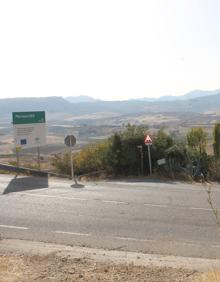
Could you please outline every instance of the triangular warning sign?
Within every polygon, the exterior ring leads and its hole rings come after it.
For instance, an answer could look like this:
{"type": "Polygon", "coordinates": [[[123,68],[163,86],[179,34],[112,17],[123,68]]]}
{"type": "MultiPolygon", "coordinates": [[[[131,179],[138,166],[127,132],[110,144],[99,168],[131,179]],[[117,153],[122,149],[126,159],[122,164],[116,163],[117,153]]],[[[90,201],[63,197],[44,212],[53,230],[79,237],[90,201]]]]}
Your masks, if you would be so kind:
{"type": "Polygon", "coordinates": [[[152,140],[150,136],[148,135],[146,136],[144,141],[145,145],[152,145],[152,140]]]}

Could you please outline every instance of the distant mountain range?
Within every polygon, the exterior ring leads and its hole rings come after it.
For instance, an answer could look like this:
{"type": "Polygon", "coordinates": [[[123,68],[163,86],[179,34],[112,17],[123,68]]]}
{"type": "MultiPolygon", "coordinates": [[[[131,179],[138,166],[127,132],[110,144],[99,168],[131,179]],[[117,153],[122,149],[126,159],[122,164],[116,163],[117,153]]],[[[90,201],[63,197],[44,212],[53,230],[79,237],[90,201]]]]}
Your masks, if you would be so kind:
{"type": "Polygon", "coordinates": [[[139,100],[146,101],[172,101],[187,100],[197,98],[214,95],[220,93],[220,89],[218,89],[216,90],[211,91],[195,90],[190,92],[183,95],[177,96],[171,96],[173,95],[167,96],[163,96],[159,98],[143,98],[139,100]]]}
{"type": "MultiPolygon", "coordinates": [[[[211,91],[197,90],[192,91],[183,95],[177,96],[171,95],[167,96],[163,96],[159,98],[150,98],[148,97],[135,99],[130,99],[127,101],[131,100],[133,101],[135,100],[151,102],[169,101],[186,100],[187,100],[201,97],[214,95],[220,93],[220,89],[219,89],[211,91]]],[[[104,100],[96,99],[95,99],[89,96],[83,95],[79,95],[81,96],[73,96],[65,97],[66,100],[72,103],[94,102],[97,102],[102,101],[104,100]]]]}
{"type": "Polygon", "coordinates": [[[0,99],[0,121],[4,118],[11,121],[11,113],[17,111],[30,111],[45,110],[49,114],[58,117],[58,112],[60,117],[65,115],[78,117],[87,115],[88,120],[90,115],[96,116],[94,115],[104,116],[108,115],[115,116],[126,115],[138,113],[185,113],[189,112],[194,113],[201,113],[201,114],[209,112],[220,113],[220,90],[212,91],[201,91],[197,90],[189,93],[183,96],[173,100],[170,98],[167,100],[159,99],[155,101],[139,100],[141,99],[122,101],[105,101],[86,98],[87,102],[84,95],[80,103],[80,97],[76,97],[78,102],[72,102],[72,99],[68,98],[71,102],[61,97],[31,98],[0,99]]]}
{"type": "Polygon", "coordinates": [[[216,89],[218,90],[209,91],[199,90],[195,90],[180,96],[165,96],[160,98],[160,100],[167,100],[165,101],[172,100],[186,100],[191,99],[198,98],[202,97],[215,95],[220,93],[220,89],[216,89]]]}
{"type": "Polygon", "coordinates": [[[72,103],[76,103],[91,102],[95,102],[100,100],[96,99],[95,99],[89,96],[83,95],[79,95],[81,96],[73,96],[65,97],[66,100],[72,103]]]}

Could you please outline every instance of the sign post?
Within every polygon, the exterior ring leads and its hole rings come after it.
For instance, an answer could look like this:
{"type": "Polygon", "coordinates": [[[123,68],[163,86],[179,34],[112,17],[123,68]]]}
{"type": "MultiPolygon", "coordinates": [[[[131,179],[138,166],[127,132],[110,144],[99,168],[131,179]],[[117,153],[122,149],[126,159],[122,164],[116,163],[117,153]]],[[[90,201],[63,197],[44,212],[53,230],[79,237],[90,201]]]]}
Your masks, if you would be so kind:
{"type": "Polygon", "coordinates": [[[16,147],[15,149],[16,155],[16,160],[17,168],[19,168],[20,164],[20,159],[19,161],[20,157],[19,159],[19,153],[21,150],[21,148],[20,147],[16,147]]]}
{"type": "Polygon", "coordinates": [[[144,141],[145,144],[148,148],[148,157],[149,163],[150,175],[152,175],[152,167],[151,156],[150,147],[152,144],[152,140],[150,136],[148,135],[147,135],[144,141]]]}
{"type": "Polygon", "coordinates": [[[18,164],[19,162],[18,148],[21,150],[27,148],[37,148],[38,160],[38,166],[40,170],[40,147],[46,145],[46,137],[45,112],[43,111],[38,111],[34,112],[13,112],[12,114],[14,134],[14,139],[18,164]]]}
{"type": "Polygon", "coordinates": [[[41,166],[40,157],[40,147],[37,147],[38,159],[38,169],[41,170],[41,166]]]}
{"type": "Polygon", "coordinates": [[[73,159],[72,149],[76,143],[76,139],[74,135],[70,135],[66,136],[66,137],[64,141],[67,147],[68,146],[70,149],[70,158],[71,174],[71,179],[74,180],[75,184],[77,184],[77,183],[74,172],[73,159]]]}

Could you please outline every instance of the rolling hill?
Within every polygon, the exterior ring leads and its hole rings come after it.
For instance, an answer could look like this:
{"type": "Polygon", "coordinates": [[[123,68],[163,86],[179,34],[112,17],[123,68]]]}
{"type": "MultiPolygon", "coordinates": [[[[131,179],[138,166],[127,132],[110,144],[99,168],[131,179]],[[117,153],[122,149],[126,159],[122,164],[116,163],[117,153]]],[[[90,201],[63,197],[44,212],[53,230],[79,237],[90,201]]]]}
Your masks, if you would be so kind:
{"type": "Polygon", "coordinates": [[[206,96],[192,99],[186,99],[171,101],[158,101],[152,102],[136,100],[118,101],[102,101],[98,100],[91,102],[72,103],[61,97],[31,98],[24,98],[2,99],[0,101],[0,117],[3,118],[11,119],[11,113],[17,111],[30,111],[45,110],[48,114],[55,115],[60,114],[72,116],[78,116],[89,115],[94,115],[99,113],[100,117],[107,114],[114,116],[127,115],[139,113],[171,113],[175,112],[182,113],[187,113],[187,112],[203,114],[209,112],[213,112],[220,113],[220,92],[219,94],[206,96]]]}

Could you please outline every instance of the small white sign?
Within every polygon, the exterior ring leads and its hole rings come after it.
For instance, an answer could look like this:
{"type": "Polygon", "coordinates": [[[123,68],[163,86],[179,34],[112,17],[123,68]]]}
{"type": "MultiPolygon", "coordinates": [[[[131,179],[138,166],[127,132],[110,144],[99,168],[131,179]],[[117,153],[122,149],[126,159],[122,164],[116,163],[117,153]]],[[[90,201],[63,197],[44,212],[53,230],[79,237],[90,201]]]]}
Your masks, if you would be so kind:
{"type": "Polygon", "coordinates": [[[164,158],[162,159],[157,160],[157,164],[159,165],[163,165],[166,164],[166,160],[164,158]]]}

